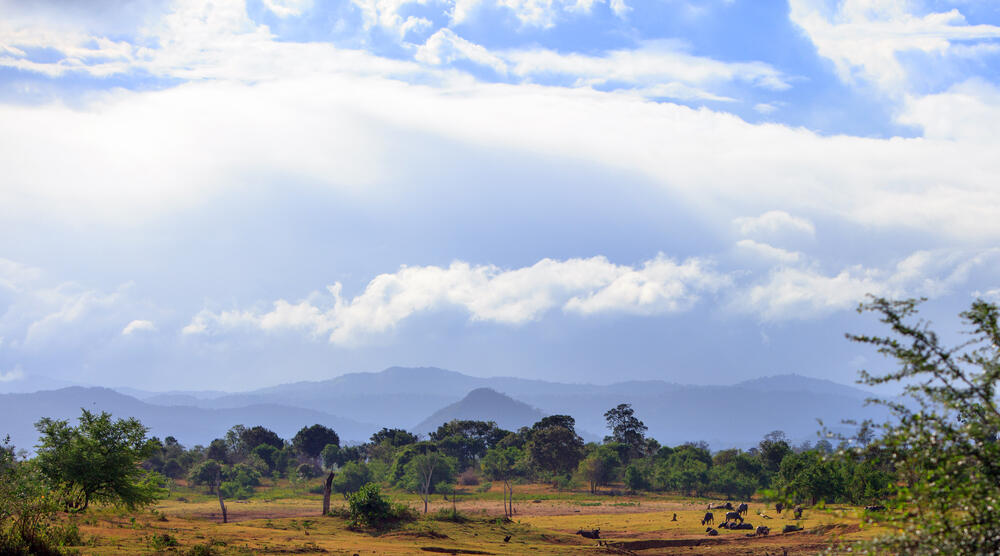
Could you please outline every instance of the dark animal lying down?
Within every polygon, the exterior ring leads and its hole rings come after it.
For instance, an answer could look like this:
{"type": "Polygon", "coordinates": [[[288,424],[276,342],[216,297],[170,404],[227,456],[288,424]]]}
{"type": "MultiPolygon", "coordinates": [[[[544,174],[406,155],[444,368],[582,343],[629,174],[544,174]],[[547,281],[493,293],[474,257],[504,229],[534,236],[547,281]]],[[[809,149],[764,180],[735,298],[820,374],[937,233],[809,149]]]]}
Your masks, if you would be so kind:
{"type": "Polygon", "coordinates": [[[789,524],[785,525],[783,529],[783,533],[787,533],[801,530],[804,529],[795,525],[789,524]]]}
{"type": "Polygon", "coordinates": [[[724,509],[728,510],[732,510],[734,509],[731,502],[727,502],[724,504],[720,504],[715,506],[709,505],[709,509],[712,510],[724,509]]]}
{"type": "Polygon", "coordinates": [[[599,529],[594,529],[587,531],[583,530],[579,530],[575,533],[582,536],[585,538],[594,539],[600,539],[599,533],[599,529]]]}
{"type": "Polygon", "coordinates": [[[716,536],[719,534],[718,531],[710,527],[709,526],[706,530],[706,531],[709,536],[716,536]]]}
{"type": "Polygon", "coordinates": [[[718,527],[733,530],[752,530],[754,527],[749,523],[725,522],[718,527]]]}
{"type": "Polygon", "coordinates": [[[887,508],[883,505],[872,505],[864,507],[867,512],[868,511],[874,512],[879,511],[885,511],[887,508]]]}
{"type": "Polygon", "coordinates": [[[755,532],[757,536],[767,536],[769,533],[769,527],[765,526],[762,525],[757,527],[755,532]]]}

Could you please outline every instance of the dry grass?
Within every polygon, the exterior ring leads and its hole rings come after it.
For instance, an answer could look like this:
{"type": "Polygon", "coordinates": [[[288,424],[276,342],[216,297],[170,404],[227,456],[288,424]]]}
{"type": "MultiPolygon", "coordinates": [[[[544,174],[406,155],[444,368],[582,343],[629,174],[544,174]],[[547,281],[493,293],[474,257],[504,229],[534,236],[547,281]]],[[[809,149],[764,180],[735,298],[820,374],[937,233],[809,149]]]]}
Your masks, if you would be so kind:
{"type": "MultiPolygon", "coordinates": [[[[800,522],[805,531],[780,535],[783,525],[796,522],[787,513],[779,517],[770,509],[771,520],[755,515],[764,505],[752,502],[747,522],[769,525],[775,533],[766,538],[748,538],[745,531],[719,530],[719,537],[708,537],[700,523],[707,501],[669,496],[594,496],[584,492],[557,492],[543,485],[525,485],[518,490],[517,514],[513,523],[497,519],[503,504],[489,493],[463,495],[456,504],[459,510],[472,518],[463,524],[423,519],[382,535],[350,530],[342,518],[317,516],[321,497],[300,492],[277,497],[277,488],[270,498],[227,503],[231,522],[222,525],[216,500],[192,491],[180,493],[190,501],[177,501],[177,495],[161,502],[152,513],[122,514],[100,508],[81,517],[80,526],[88,545],[75,548],[82,554],[109,555],[162,553],[185,554],[198,547],[210,547],[213,554],[291,554],[300,553],[359,554],[566,554],[623,553],[623,549],[638,554],[813,554],[839,539],[848,540],[871,536],[873,529],[862,529],[855,509],[808,510],[800,522]],[[601,538],[612,542],[610,548],[574,534],[578,529],[601,528],[601,538]],[[165,546],[153,537],[174,539],[176,546],[165,546]]],[[[431,511],[453,505],[437,496],[431,511]]],[[[395,499],[415,501],[409,496],[393,493],[395,499]]],[[[725,512],[715,511],[717,523],[725,512]]]]}

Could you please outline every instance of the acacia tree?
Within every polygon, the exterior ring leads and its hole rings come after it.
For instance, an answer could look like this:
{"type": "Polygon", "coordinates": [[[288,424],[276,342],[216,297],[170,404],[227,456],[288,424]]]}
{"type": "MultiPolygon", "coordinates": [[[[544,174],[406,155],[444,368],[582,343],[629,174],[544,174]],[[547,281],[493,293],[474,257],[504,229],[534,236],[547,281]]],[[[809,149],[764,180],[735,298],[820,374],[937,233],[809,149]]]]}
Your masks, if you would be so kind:
{"type": "Polygon", "coordinates": [[[65,420],[42,419],[34,425],[40,434],[36,462],[41,472],[63,497],[68,508],[84,511],[92,500],[124,506],[131,509],[151,504],[157,500],[160,490],[156,483],[158,475],[143,469],[139,464],[153,453],[156,446],[146,439],[147,428],[134,418],[113,420],[108,412],[98,414],[83,410],[77,427],[73,427],[65,420]]]}
{"type": "Polygon", "coordinates": [[[890,512],[887,519],[896,533],[876,540],[870,548],[878,552],[917,554],[1000,554],[1000,520],[996,518],[1000,502],[1000,412],[997,407],[997,387],[1000,376],[1000,328],[997,305],[978,300],[960,315],[968,330],[969,340],[956,346],[945,346],[926,321],[916,317],[919,300],[897,301],[873,297],[858,310],[875,312],[892,333],[886,336],[848,335],[850,340],[875,346],[881,354],[897,360],[899,367],[882,375],[861,371],[861,382],[870,385],[900,383],[911,404],[892,400],[876,400],[890,409],[895,419],[879,426],[871,444],[895,463],[900,485],[896,485],[897,507],[908,511],[890,512]]]}

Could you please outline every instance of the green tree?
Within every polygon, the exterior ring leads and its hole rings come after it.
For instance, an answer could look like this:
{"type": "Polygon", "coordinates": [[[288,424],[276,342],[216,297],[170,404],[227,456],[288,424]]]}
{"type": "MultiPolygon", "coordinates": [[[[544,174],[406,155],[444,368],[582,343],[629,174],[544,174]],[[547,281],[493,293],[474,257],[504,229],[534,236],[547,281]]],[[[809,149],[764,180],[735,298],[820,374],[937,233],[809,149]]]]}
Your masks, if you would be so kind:
{"type": "Polygon", "coordinates": [[[279,437],[276,433],[262,426],[255,426],[245,430],[240,433],[238,447],[242,453],[248,454],[260,445],[268,445],[280,450],[284,445],[284,440],[279,437]]]}
{"type": "Polygon", "coordinates": [[[622,464],[618,453],[612,446],[602,445],[594,448],[578,465],[577,473],[590,484],[590,493],[596,493],[598,486],[607,484],[614,479],[617,469],[622,464]]]}
{"type": "Polygon", "coordinates": [[[573,428],[560,425],[550,425],[533,431],[527,445],[527,451],[533,465],[539,469],[553,473],[562,474],[571,473],[577,466],[581,458],[584,444],[582,438],[578,436],[573,428]]]}
{"type": "Polygon", "coordinates": [[[449,456],[455,458],[460,469],[465,470],[483,457],[488,450],[498,445],[511,432],[500,428],[492,421],[462,420],[454,420],[443,424],[435,431],[430,434],[431,441],[435,442],[440,450],[449,456]]]}
{"type": "Polygon", "coordinates": [[[216,460],[208,459],[192,467],[188,475],[188,480],[189,484],[194,486],[203,485],[207,485],[209,494],[215,493],[215,485],[221,476],[222,468],[221,464],[216,460]]]}
{"type": "Polygon", "coordinates": [[[342,465],[345,463],[344,455],[340,447],[335,444],[327,444],[320,453],[320,457],[323,468],[328,470],[333,469],[342,465]]]}
{"type": "Polygon", "coordinates": [[[161,478],[156,474],[145,470],[139,465],[157,448],[145,437],[148,430],[135,418],[112,420],[110,413],[103,412],[99,415],[83,410],[76,427],[69,426],[68,421],[45,418],[35,424],[40,436],[35,460],[41,472],[63,495],[68,507],[85,510],[93,500],[134,509],[155,503],[162,491],[158,485],[161,478]]]}
{"type": "Polygon", "coordinates": [[[445,455],[437,451],[428,451],[428,452],[416,455],[405,465],[403,482],[408,490],[419,493],[424,503],[424,513],[427,514],[430,495],[433,494],[437,485],[446,485],[454,481],[456,462],[454,458],[445,455]]]}
{"type": "Polygon", "coordinates": [[[635,413],[630,404],[620,404],[604,413],[608,428],[612,431],[611,436],[605,438],[605,442],[617,442],[628,447],[626,462],[631,459],[643,455],[646,443],[645,434],[648,428],[642,421],[635,417],[635,413]]]}
{"type": "Polygon", "coordinates": [[[900,506],[916,514],[890,513],[888,518],[893,530],[901,532],[879,539],[871,549],[891,553],[924,554],[1000,554],[1000,521],[996,518],[1000,500],[1000,411],[997,406],[997,386],[1000,379],[1000,312],[995,304],[976,299],[960,316],[969,339],[955,346],[944,345],[927,321],[917,318],[918,299],[897,301],[874,297],[859,307],[859,312],[874,312],[891,332],[884,336],[847,334],[850,340],[874,346],[880,353],[895,360],[899,367],[880,375],[861,370],[861,382],[872,386],[898,382],[911,403],[894,400],[878,401],[890,409],[894,418],[876,428],[882,434],[874,436],[870,447],[878,448],[888,461],[895,462],[899,486],[894,489],[900,506]]]}
{"type": "Polygon", "coordinates": [[[523,451],[513,447],[503,448],[498,447],[488,451],[482,459],[481,468],[485,477],[492,481],[502,481],[504,489],[504,502],[505,518],[510,519],[513,515],[513,490],[511,481],[520,471],[519,463],[523,457],[523,451]]]}
{"type": "Polygon", "coordinates": [[[332,485],[333,491],[342,494],[345,499],[347,499],[364,485],[372,481],[372,474],[368,466],[362,463],[352,461],[343,465],[336,474],[333,480],[332,485]]]}
{"type": "Polygon", "coordinates": [[[339,436],[334,430],[319,424],[308,427],[304,427],[298,431],[292,440],[292,444],[296,451],[304,456],[311,458],[318,463],[321,452],[328,444],[333,444],[339,446],[340,442],[339,436]]]}

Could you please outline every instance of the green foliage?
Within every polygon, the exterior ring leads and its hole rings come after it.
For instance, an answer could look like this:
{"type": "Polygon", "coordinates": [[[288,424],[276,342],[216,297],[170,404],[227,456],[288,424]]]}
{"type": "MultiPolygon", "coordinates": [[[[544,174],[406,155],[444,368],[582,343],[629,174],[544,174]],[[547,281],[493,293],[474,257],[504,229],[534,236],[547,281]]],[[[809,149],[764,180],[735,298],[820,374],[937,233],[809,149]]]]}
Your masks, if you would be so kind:
{"type": "Polygon", "coordinates": [[[87,508],[92,499],[133,509],[154,503],[161,495],[159,476],[140,467],[140,463],[152,454],[157,447],[146,439],[147,428],[134,418],[112,421],[110,414],[103,412],[99,415],[83,410],[77,427],[72,427],[64,420],[43,419],[35,424],[40,436],[35,462],[50,484],[63,495],[67,507],[82,510],[87,508]]]}
{"type": "Polygon", "coordinates": [[[292,438],[292,444],[296,451],[305,456],[315,459],[319,458],[322,451],[328,444],[340,445],[340,441],[339,437],[335,431],[318,423],[312,426],[303,428],[292,438]]]}
{"type": "Polygon", "coordinates": [[[617,469],[622,464],[617,451],[612,446],[602,445],[593,449],[578,465],[577,472],[581,478],[589,483],[591,492],[595,493],[598,486],[607,484],[615,478],[617,469]]]}
{"type": "Polygon", "coordinates": [[[222,466],[215,460],[209,459],[193,467],[188,475],[188,483],[193,486],[207,485],[209,489],[209,493],[215,493],[215,486],[221,475],[222,466]]]}
{"type": "Polygon", "coordinates": [[[279,437],[276,433],[262,426],[255,426],[248,429],[243,430],[239,437],[239,444],[237,450],[243,453],[248,453],[253,450],[262,445],[270,446],[276,449],[281,449],[284,445],[284,440],[279,437]]]}
{"type": "Polygon", "coordinates": [[[510,432],[498,427],[495,422],[489,422],[470,420],[454,420],[440,426],[437,430],[431,433],[430,438],[437,446],[440,451],[456,460],[459,468],[463,470],[469,467],[486,453],[489,449],[498,445],[510,432]]]}
{"type": "Polygon", "coordinates": [[[456,474],[456,460],[439,452],[430,451],[415,456],[406,464],[400,486],[411,492],[420,493],[425,502],[425,512],[428,497],[439,489],[439,485],[449,485],[454,482],[456,474]]]}
{"type": "Polygon", "coordinates": [[[541,470],[556,474],[564,474],[571,473],[579,464],[582,454],[584,443],[581,437],[575,433],[573,428],[560,425],[550,425],[533,430],[526,445],[528,455],[533,466],[541,470]]]}
{"type": "Polygon", "coordinates": [[[371,471],[367,465],[351,461],[345,464],[339,470],[334,477],[332,484],[333,491],[342,494],[346,500],[352,494],[358,491],[362,486],[372,481],[373,479],[371,471]]]}
{"type": "Polygon", "coordinates": [[[157,551],[163,551],[169,548],[179,546],[177,539],[169,534],[164,532],[165,533],[153,534],[148,541],[151,548],[157,551]]]}
{"type": "Polygon", "coordinates": [[[381,494],[379,486],[373,482],[364,485],[348,498],[349,514],[349,520],[352,526],[381,530],[389,528],[401,522],[415,519],[415,515],[408,507],[398,504],[394,504],[381,494]]]}
{"type": "Polygon", "coordinates": [[[322,470],[314,464],[308,463],[303,463],[296,468],[296,476],[306,480],[318,477],[322,474],[322,470]]]}
{"type": "Polygon", "coordinates": [[[278,467],[278,457],[282,449],[269,444],[261,444],[252,449],[252,454],[265,463],[268,473],[274,472],[278,467]]]}
{"type": "Polygon", "coordinates": [[[22,555],[37,554],[58,554],[58,543],[54,537],[53,531],[57,523],[56,516],[62,505],[57,497],[53,496],[46,484],[46,479],[32,462],[18,461],[8,438],[0,448],[0,554],[22,555]]]}
{"type": "Polygon", "coordinates": [[[634,463],[631,463],[626,469],[624,475],[624,483],[626,488],[630,491],[634,492],[649,489],[649,483],[642,468],[634,463]]]}
{"type": "Polygon", "coordinates": [[[243,464],[238,464],[222,470],[222,475],[224,479],[219,488],[223,497],[244,500],[252,497],[255,487],[260,485],[261,474],[257,470],[250,466],[243,464]]]}
{"type": "Polygon", "coordinates": [[[879,376],[861,370],[861,381],[871,386],[898,382],[912,402],[907,405],[893,400],[878,401],[890,409],[895,419],[879,426],[881,433],[870,445],[852,449],[856,454],[876,451],[887,461],[893,461],[900,485],[894,488],[898,504],[903,508],[920,510],[911,515],[888,513],[887,520],[900,533],[887,536],[869,547],[872,551],[915,554],[1000,554],[1000,521],[996,517],[1000,502],[1000,411],[997,406],[997,388],[1000,375],[1000,311],[996,305],[978,299],[961,315],[969,340],[957,346],[945,346],[926,321],[916,318],[918,300],[894,301],[875,297],[858,310],[874,312],[892,332],[886,336],[848,335],[850,339],[876,347],[880,353],[895,360],[899,368],[879,376]]]}
{"type": "Polygon", "coordinates": [[[327,444],[320,453],[320,458],[324,469],[330,470],[342,465],[345,463],[344,456],[340,447],[336,444],[327,444]]]}
{"type": "Polygon", "coordinates": [[[393,428],[392,429],[383,427],[381,430],[373,434],[370,439],[372,444],[382,444],[384,443],[396,448],[415,443],[419,440],[417,436],[403,429],[393,428]]]}
{"type": "Polygon", "coordinates": [[[638,457],[643,454],[646,441],[645,434],[648,428],[642,421],[635,417],[635,413],[630,404],[621,404],[604,413],[608,428],[612,431],[612,435],[606,438],[605,442],[616,442],[628,447],[628,451],[623,461],[627,462],[634,457],[638,457]]]}

